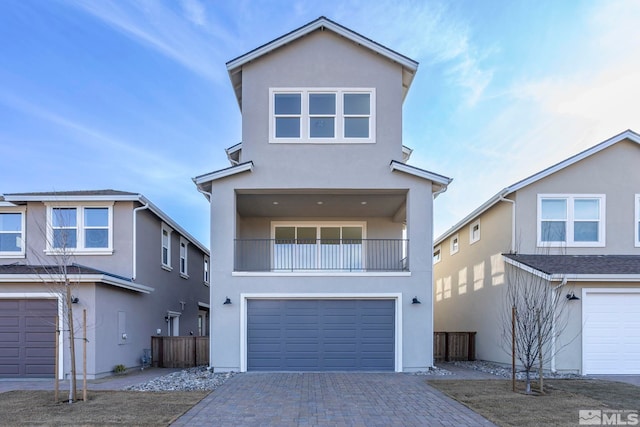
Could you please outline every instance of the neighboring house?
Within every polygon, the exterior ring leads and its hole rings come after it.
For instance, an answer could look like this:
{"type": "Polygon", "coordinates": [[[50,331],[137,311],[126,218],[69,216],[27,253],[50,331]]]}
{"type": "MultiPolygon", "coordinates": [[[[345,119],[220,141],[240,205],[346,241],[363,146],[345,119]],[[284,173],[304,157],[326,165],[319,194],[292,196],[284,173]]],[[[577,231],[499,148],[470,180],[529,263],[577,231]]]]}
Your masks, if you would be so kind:
{"type": "Polygon", "coordinates": [[[504,310],[505,271],[519,271],[526,277],[539,277],[549,282],[549,292],[560,292],[572,299],[567,302],[567,326],[554,344],[559,354],[548,363],[550,369],[588,374],[640,374],[640,168],[640,134],[626,131],[570,158],[502,190],[436,240],[434,245],[435,331],[476,331],[477,359],[510,363],[510,355],[500,348],[502,322],[499,314],[504,310]]]}
{"type": "Polygon", "coordinates": [[[387,370],[392,371],[415,371],[432,366],[432,270],[431,255],[433,198],[451,182],[449,178],[404,164],[412,151],[402,145],[402,104],[419,65],[414,61],[323,17],[226,63],[242,115],[242,142],[226,149],[231,167],[193,178],[199,190],[207,195],[211,205],[212,279],[211,366],[217,371],[387,370]]]}
{"type": "MultiPolygon", "coordinates": [[[[65,263],[73,288],[76,338],[82,335],[82,310],[87,309],[87,378],[96,378],[109,374],[118,363],[130,367],[140,366],[143,350],[150,348],[151,335],[208,335],[209,290],[208,275],[209,251],[181,227],[140,194],[111,190],[91,191],[6,194],[0,200],[0,377],[49,377],[54,375],[55,358],[54,317],[59,316],[59,328],[63,330],[63,298],[52,283],[61,280],[59,266],[65,263]]],[[[66,334],[60,338],[60,364],[66,375],[70,370],[66,334]]],[[[76,340],[78,375],[82,366],[81,340],[76,340]]]]}

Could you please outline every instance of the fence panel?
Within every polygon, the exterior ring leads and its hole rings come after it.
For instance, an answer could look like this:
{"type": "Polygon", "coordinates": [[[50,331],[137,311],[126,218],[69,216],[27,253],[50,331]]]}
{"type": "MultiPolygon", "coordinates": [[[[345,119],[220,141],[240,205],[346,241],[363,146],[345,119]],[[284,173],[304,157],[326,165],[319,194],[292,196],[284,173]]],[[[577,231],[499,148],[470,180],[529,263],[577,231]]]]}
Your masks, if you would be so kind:
{"type": "Polygon", "coordinates": [[[436,362],[449,361],[471,361],[475,360],[475,338],[476,332],[434,332],[434,359],[436,362]]]}
{"type": "Polygon", "coordinates": [[[152,364],[155,367],[172,368],[185,368],[204,365],[208,365],[209,361],[209,337],[183,336],[151,336],[152,364]]]}

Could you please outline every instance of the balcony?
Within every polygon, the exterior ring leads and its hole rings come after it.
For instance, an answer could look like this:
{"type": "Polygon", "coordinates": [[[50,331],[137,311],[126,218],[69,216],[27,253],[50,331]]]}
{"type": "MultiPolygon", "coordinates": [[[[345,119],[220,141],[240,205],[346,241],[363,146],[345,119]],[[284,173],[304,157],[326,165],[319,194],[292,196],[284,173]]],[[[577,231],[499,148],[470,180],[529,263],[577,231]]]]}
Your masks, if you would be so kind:
{"type": "Polygon", "coordinates": [[[239,272],[408,272],[408,240],[404,239],[319,239],[308,238],[304,239],[235,239],[234,271],[239,272]]]}

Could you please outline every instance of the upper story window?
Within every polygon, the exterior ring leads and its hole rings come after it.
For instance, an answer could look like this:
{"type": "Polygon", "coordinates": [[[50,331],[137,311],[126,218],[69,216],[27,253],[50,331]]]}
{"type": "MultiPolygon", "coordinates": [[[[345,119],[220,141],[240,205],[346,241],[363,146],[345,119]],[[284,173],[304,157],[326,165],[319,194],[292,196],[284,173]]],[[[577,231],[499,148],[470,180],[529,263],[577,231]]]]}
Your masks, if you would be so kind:
{"type": "Polygon", "coordinates": [[[16,211],[13,210],[0,212],[0,257],[4,258],[21,257],[25,256],[24,232],[25,228],[25,215],[24,211],[16,211]]]}
{"type": "Polygon", "coordinates": [[[636,194],[635,197],[635,222],[634,220],[635,226],[635,245],[636,247],[640,247],[640,194],[636,194]]]}
{"type": "Polygon", "coordinates": [[[270,89],[270,142],[309,142],[313,143],[350,142],[374,142],[375,124],[375,89],[327,89],[270,89]]]}
{"type": "Polygon", "coordinates": [[[450,239],[450,254],[452,255],[458,252],[459,250],[459,236],[460,235],[456,234],[450,239]]]}
{"type": "Polygon", "coordinates": [[[188,241],[182,237],[180,237],[180,275],[184,278],[188,278],[188,241]]]}
{"type": "Polygon", "coordinates": [[[88,205],[90,206],[49,205],[47,209],[47,252],[58,252],[63,251],[78,254],[112,254],[112,220],[112,206],[88,205]]]}
{"type": "Polygon", "coordinates": [[[605,195],[538,195],[538,209],[537,234],[538,246],[601,247],[605,245],[605,195]]]}
{"type": "Polygon", "coordinates": [[[204,257],[203,268],[203,281],[205,285],[208,285],[210,280],[209,275],[210,274],[209,267],[209,257],[205,255],[204,257]]]}
{"type": "Polygon", "coordinates": [[[165,224],[163,223],[161,227],[161,263],[163,268],[168,270],[172,270],[171,263],[171,234],[173,230],[165,224]]]}
{"type": "Polygon", "coordinates": [[[441,246],[438,246],[434,249],[433,254],[433,263],[435,264],[441,261],[441,246]]]}
{"type": "Polygon", "coordinates": [[[469,230],[470,245],[480,240],[480,220],[476,220],[475,222],[471,223],[469,230]]]}

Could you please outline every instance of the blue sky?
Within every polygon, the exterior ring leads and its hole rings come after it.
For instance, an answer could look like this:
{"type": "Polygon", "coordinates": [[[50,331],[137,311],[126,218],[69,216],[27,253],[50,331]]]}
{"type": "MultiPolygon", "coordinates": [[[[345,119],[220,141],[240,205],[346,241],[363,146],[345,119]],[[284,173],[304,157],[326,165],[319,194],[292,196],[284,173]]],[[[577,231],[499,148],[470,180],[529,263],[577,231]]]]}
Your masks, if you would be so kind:
{"type": "Polygon", "coordinates": [[[410,164],[455,178],[448,191],[435,200],[435,230],[436,237],[499,190],[531,174],[629,128],[640,131],[640,62],[637,24],[640,20],[640,2],[592,1],[330,1],[223,1],[213,0],[75,1],[7,0],[0,3],[0,193],[111,188],[142,193],[208,246],[208,204],[191,182],[192,177],[228,166],[223,149],[241,141],[241,117],[226,71],[225,62],[323,15],[420,62],[419,70],[404,104],[404,143],[415,150],[410,164]]]}

